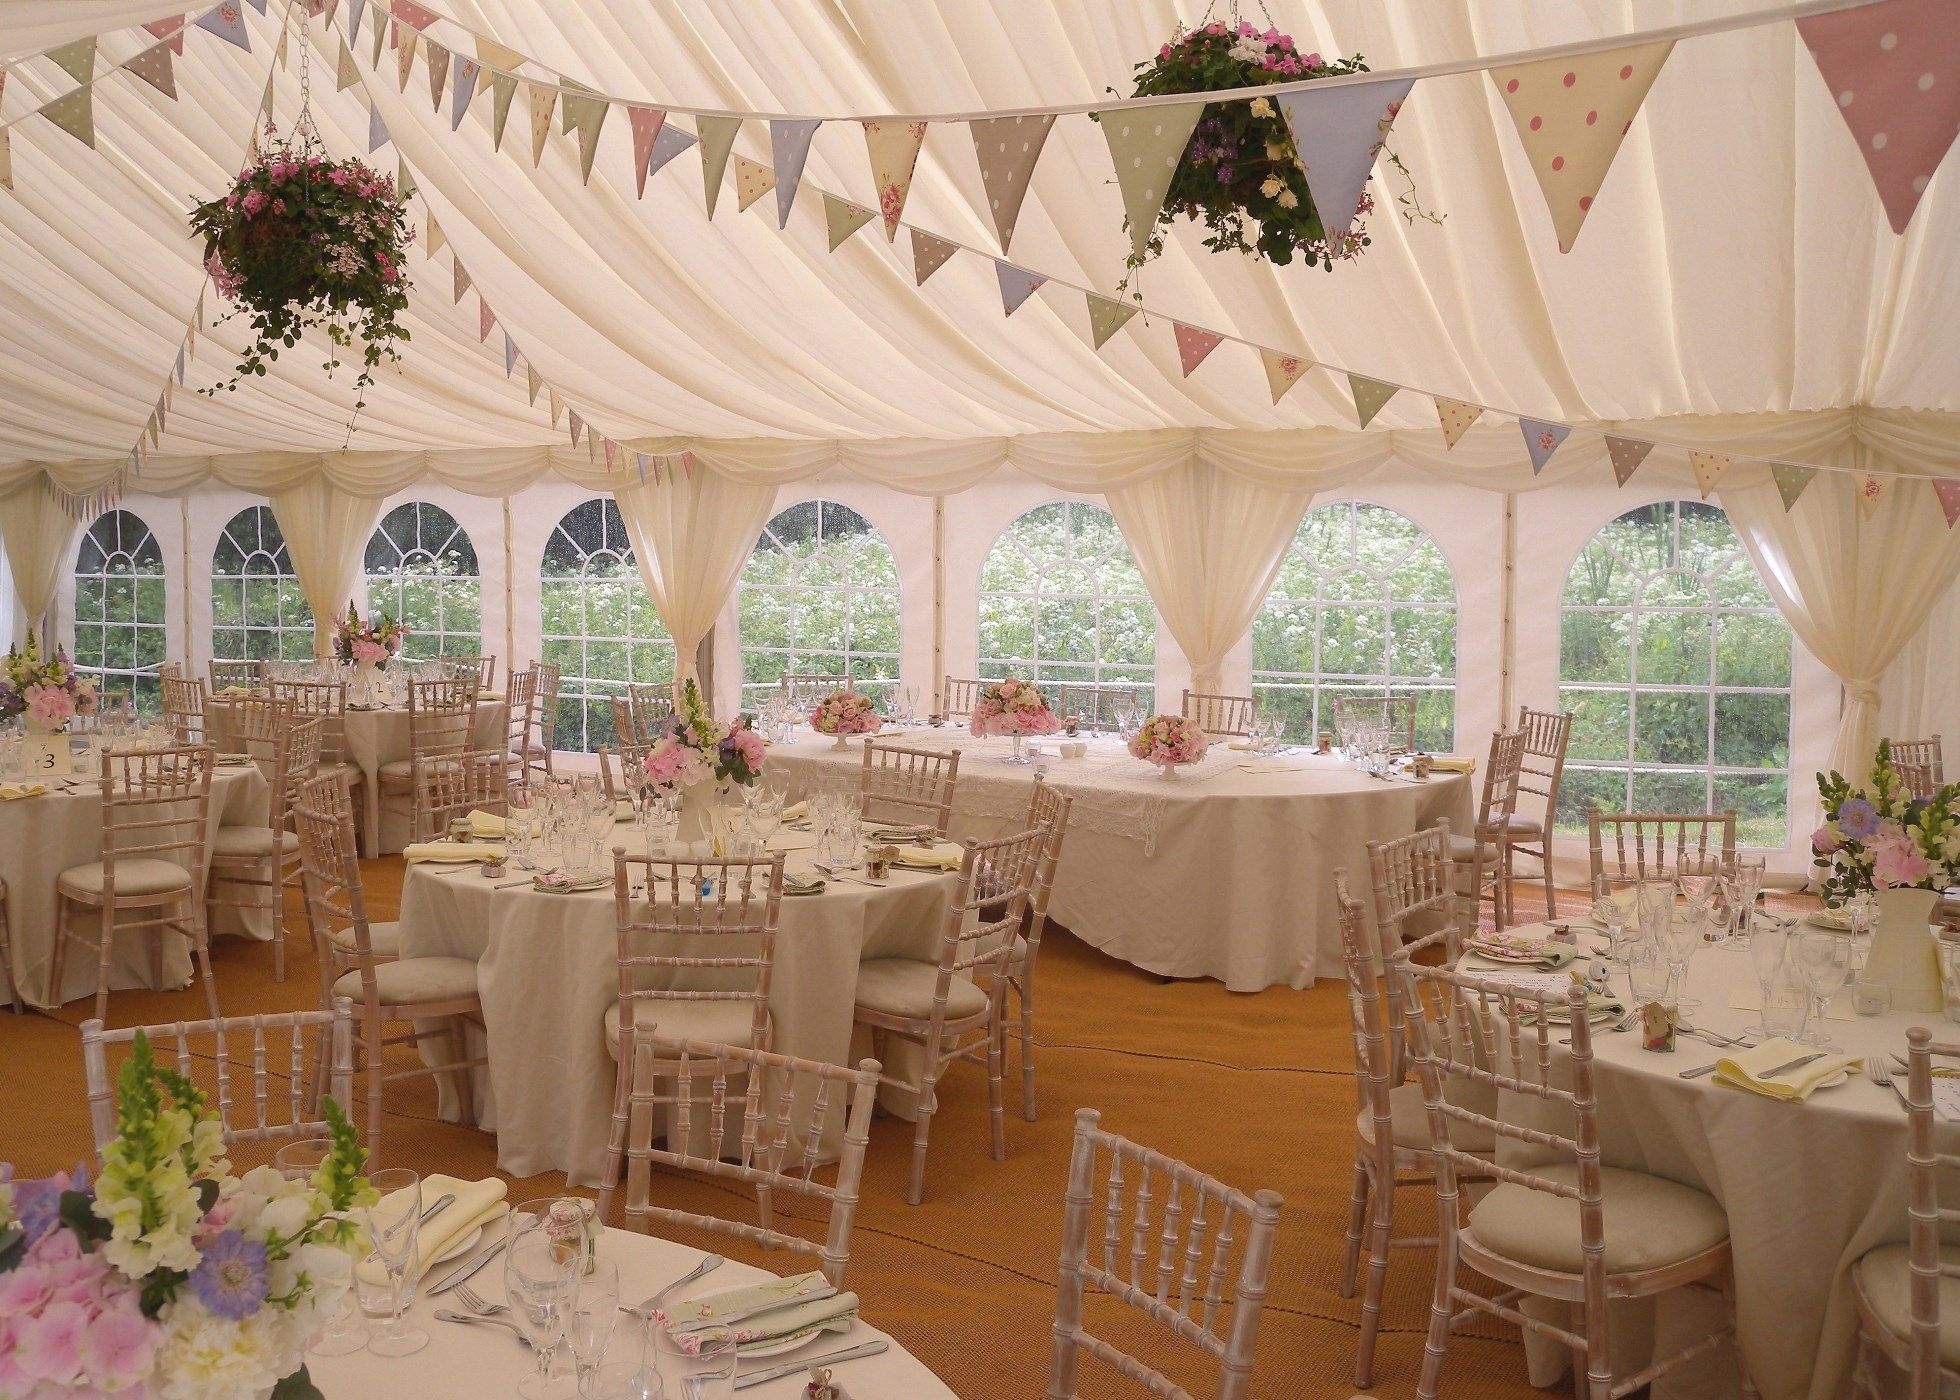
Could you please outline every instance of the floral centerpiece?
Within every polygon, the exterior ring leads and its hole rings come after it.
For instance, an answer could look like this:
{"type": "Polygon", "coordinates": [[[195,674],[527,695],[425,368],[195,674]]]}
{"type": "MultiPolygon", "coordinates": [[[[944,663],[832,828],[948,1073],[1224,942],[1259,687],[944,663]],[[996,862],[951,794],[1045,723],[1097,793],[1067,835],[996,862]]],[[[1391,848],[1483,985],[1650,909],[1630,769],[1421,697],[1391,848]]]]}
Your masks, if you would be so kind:
{"type": "Polygon", "coordinates": [[[218,1122],[191,1081],[157,1064],[141,1032],[119,1078],[117,1135],[104,1149],[102,1174],[91,1183],[84,1167],[43,1180],[11,1180],[11,1168],[0,1168],[0,1400],[120,1393],[157,1400],[318,1400],[303,1363],[307,1339],[349,1289],[362,1234],[349,1212],[375,1198],[362,1175],[365,1154],[337,1105],[324,1101],[335,1146],[310,1180],[290,1180],[271,1166],[232,1176],[218,1122]]]}
{"type": "Polygon", "coordinates": [[[1012,763],[1032,762],[1022,754],[1022,739],[1052,734],[1062,730],[1063,721],[1050,707],[1044,693],[1032,682],[1011,676],[986,686],[980,693],[970,717],[969,730],[976,737],[1012,736],[1013,752],[1005,761],[1012,763]]]}
{"type": "Polygon", "coordinates": [[[1181,715],[1158,714],[1146,720],[1127,743],[1132,756],[1157,764],[1163,776],[1172,776],[1179,765],[1195,763],[1203,758],[1209,747],[1209,739],[1196,721],[1181,715]]]}
{"type": "Polygon", "coordinates": [[[334,655],[338,661],[378,670],[385,669],[387,662],[399,653],[409,629],[384,612],[377,618],[361,618],[351,600],[346,615],[333,624],[334,655]]]}
{"type": "Polygon", "coordinates": [[[847,689],[834,692],[824,697],[810,712],[809,721],[815,732],[835,736],[838,747],[844,747],[847,736],[874,733],[882,727],[883,721],[869,696],[847,689]]]}
{"type": "Polygon", "coordinates": [[[21,716],[32,731],[60,733],[73,717],[93,715],[99,706],[95,683],[79,674],[64,649],[57,647],[51,660],[41,657],[34,634],[30,631],[23,647],[9,649],[0,678],[0,721],[21,716]]]}
{"type": "Polygon", "coordinates": [[[686,680],[678,706],[641,762],[647,781],[664,788],[686,788],[712,779],[719,783],[753,784],[760,775],[766,756],[766,743],[745,715],[723,724],[709,713],[694,679],[686,680]]]}
{"type": "Polygon", "coordinates": [[[396,344],[410,335],[400,319],[408,304],[407,246],[412,240],[405,200],[391,176],[380,174],[359,159],[331,160],[322,153],[304,114],[294,142],[274,142],[239,172],[229,193],[195,207],[190,216],[191,232],[204,236],[204,263],[218,291],[250,317],[254,337],[229,380],[219,388],[235,389],[241,378],[266,374],[266,364],[313,326],[323,326],[334,348],[326,366],[330,372],[340,365],[339,352],[360,343],[363,367],[355,385],[358,409],[383,357],[398,359],[396,344]]]}
{"type": "MultiPolygon", "coordinates": [[[[1174,173],[1145,251],[1128,259],[1132,270],[1163,251],[1163,229],[1180,214],[1202,221],[1210,230],[1205,247],[1253,253],[1275,264],[1288,264],[1298,255],[1330,271],[1335,261],[1357,257],[1371,242],[1361,219],[1375,210],[1374,196],[1364,190],[1347,233],[1333,237],[1315,206],[1284,114],[1276,100],[1263,98],[1206,105],[1174,173]]],[[[1363,57],[1327,60],[1317,52],[1301,53],[1290,36],[1243,21],[1235,25],[1220,21],[1178,33],[1151,59],[1136,65],[1134,96],[1228,90],[1369,71],[1363,57]]],[[[1410,182],[1398,199],[1407,218],[1441,219],[1421,208],[1410,182]]],[[[1409,171],[1392,151],[1384,154],[1406,181],[1409,171]]],[[[1380,123],[1384,135],[1395,114],[1392,107],[1380,123]]]]}

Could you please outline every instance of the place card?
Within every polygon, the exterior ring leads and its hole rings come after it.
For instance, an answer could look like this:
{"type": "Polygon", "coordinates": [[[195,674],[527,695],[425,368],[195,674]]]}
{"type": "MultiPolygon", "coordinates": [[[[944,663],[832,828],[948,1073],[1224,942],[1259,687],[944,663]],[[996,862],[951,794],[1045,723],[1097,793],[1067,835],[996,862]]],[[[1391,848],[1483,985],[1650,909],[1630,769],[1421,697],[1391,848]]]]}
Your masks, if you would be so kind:
{"type": "MultiPolygon", "coordinates": [[[[1934,1078],[1931,1087],[1932,1103],[1939,1117],[1950,1122],[1960,1122],[1960,1080],[1945,1078],[1934,1078]]],[[[1894,1079],[1903,1079],[1902,1074],[1894,1079]]]]}
{"type": "MultiPolygon", "coordinates": [[[[1759,1012],[1762,1008],[1760,987],[1748,985],[1731,988],[1728,998],[1728,1005],[1733,1009],[1759,1012]]],[[[1837,1021],[1857,1021],[1849,990],[1838,994],[1826,1006],[1826,1019],[1837,1021]]]]}
{"type": "Polygon", "coordinates": [[[22,753],[27,762],[30,776],[34,778],[71,775],[74,771],[70,743],[67,735],[28,735],[22,741],[22,753]]]}

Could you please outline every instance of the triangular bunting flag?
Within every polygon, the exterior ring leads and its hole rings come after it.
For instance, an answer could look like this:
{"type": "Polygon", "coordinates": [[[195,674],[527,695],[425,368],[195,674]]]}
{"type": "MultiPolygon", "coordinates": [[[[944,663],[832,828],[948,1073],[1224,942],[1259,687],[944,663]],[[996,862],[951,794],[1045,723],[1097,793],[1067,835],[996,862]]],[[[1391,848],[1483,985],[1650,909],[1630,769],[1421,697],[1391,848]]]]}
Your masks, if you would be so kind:
{"type": "Polygon", "coordinates": [[[588,183],[596,154],[597,142],[612,104],[604,98],[566,92],[562,100],[563,117],[568,127],[577,133],[580,156],[582,180],[588,183]]]}
{"type": "Polygon", "coordinates": [[[420,32],[414,29],[396,26],[397,40],[398,91],[405,93],[407,81],[412,70],[413,62],[420,38],[420,32]]]}
{"type": "Polygon", "coordinates": [[[367,0],[348,0],[347,42],[351,43],[357,42],[362,19],[365,11],[367,0]]]}
{"type": "Polygon", "coordinates": [[[1349,373],[1347,377],[1361,428],[1366,428],[1379,411],[1398,391],[1398,386],[1349,373]]]}
{"type": "Polygon", "coordinates": [[[492,77],[493,103],[493,150],[500,150],[508,120],[510,110],[517,88],[517,78],[505,73],[494,73],[492,77]]]}
{"type": "Polygon", "coordinates": [[[504,358],[505,370],[507,378],[512,375],[519,352],[514,340],[506,333],[504,337],[504,358]]]}
{"type": "Polygon", "coordinates": [[[568,412],[568,426],[571,444],[574,448],[579,444],[584,430],[584,421],[575,409],[568,412]]]}
{"type": "Polygon", "coordinates": [[[242,17],[242,7],[234,0],[225,0],[199,16],[195,24],[249,52],[251,48],[249,35],[242,17]]]}
{"type": "MultiPolygon", "coordinates": [[[[288,66],[289,38],[289,31],[282,26],[275,50],[274,62],[279,70],[284,71],[288,66]]],[[[265,5],[253,0],[261,14],[265,13],[265,5]]]]}
{"type": "Polygon", "coordinates": [[[391,0],[391,11],[395,18],[417,31],[427,28],[439,18],[437,14],[412,0],[391,0]]]}
{"type": "Polygon", "coordinates": [[[439,111],[450,72],[450,54],[446,47],[433,40],[426,40],[425,56],[427,67],[432,108],[439,111]]]}
{"type": "Polygon", "coordinates": [[[541,162],[542,154],[549,133],[551,117],[557,102],[557,89],[543,84],[527,82],[530,110],[534,168],[541,162]]]}
{"type": "Polygon", "coordinates": [[[927,124],[921,121],[880,120],[862,122],[872,175],[889,242],[894,242],[927,124]]]}
{"type": "Polygon", "coordinates": [[[178,14],[146,23],[142,27],[154,37],[160,39],[168,39],[171,51],[180,57],[184,51],[185,15],[178,14]]]}
{"type": "Polygon", "coordinates": [[[1570,429],[1568,425],[1551,423],[1522,418],[1518,420],[1535,476],[1542,471],[1550,457],[1568,436],[1570,429]]]}
{"type": "Polygon", "coordinates": [[[1182,375],[1187,378],[1222,341],[1223,337],[1218,333],[1178,323],[1173,323],[1176,344],[1179,352],[1182,375]]]}
{"type": "Polygon", "coordinates": [[[546,385],[546,393],[551,424],[555,429],[563,412],[563,406],[554,389],[546,385]]]}
{"type": "Polygon", "coordinates": [[[368,151],[371,154],[387,143],[390,137],[378,109],[370,108],[368,151]]]}
{"type": "Polygon", "coordinates": [[[634,172],[637,197],[643,197],[653,145],[663,126],[666,116],[665,110],[630,105],[627,109],[634,150],[634,172]]]}
{"type": "Polygon", "coordinates": [[[874,217],[874,211],[848,202],[826,192],[823,196],[829,248],[832,252],[874,217]]]}
{"type": "Polygon", "coordinates": [[[250,0],[251,5],[256,11],[262,15],[266,14],[268,9],[269,0],[250,0]]]}
{"type": "Polygon", "coordinates": [[[1700,488],[1701,497],[1705,500],[1713,490],[1721,477],[1736,459],[1733,455],[1691,449],[1688,453],[1691,466],[1700,488]]]}
{"type": "Polygon", "coordinates": [[[775,174],[771,168],[737,154],[734,159],[738,199],[738,212],[746,211],[757,200],[775,186],[775,174]]]}
{"type": "Polygon", "coordinates": [[[92,100],[93,86],[80,87],[41,108],[42,115],[90,148],[94,147],[92,100]]]}
{"type": "Polygon", "coordinates": [[[1778,462],[1771,462],[1770,467],[1771,476],[1787,513],[1791,510],[1817,473],[1817,469],[1797,464],[1778,462]]]}
{"type": "Polygon", "coordinates": [[[344,37],[339,43],[336,65],[336,91],[343,91],[360,83],[360,75],[354,56],[344,37]]]}
{"type": "Polygon", "coordinates": [[[650,459],[647,453],[634,451],[634,459],[638,478],[641,484],[645,484],[647,477],[650,459]]]}
{"type": "Polygon", "coordinates": [[[400,195],[405,199],[410,197],[416,192],[417,186],[403,159],[398,158],[398,167],[396,181],[400,195]]]}
{"type": "Polygon", "coordinates": [[[486,301],[480,300],[479,323],[479,342],[486,341],[489,333],[496,323],[496,317],[486,301]]]}
{"type": "Polygon", "coordinates": [[[1549,208],[1561,252],[1570,251],[1628,128],[1672,48],[1670,41],[1489,69],[1489,74],[1511,116],[1549,208]]]}
{"type": "Polygon", "coordinates": [[[533,366],[526,361],[527,394],[529,403],[534,406],[537,397],[543,385],[541,378],[533,366]]]}
{"type": "MultiPolygon", "coordinates": [[[[1047,279],[1040,275],[999,260],[995,260],[996,271],[1005,315],[1011,316],[1047,279]]],[[[864,211],[867,219],[870,211],[864,211]]]]}
{"type": "Polygon", "coordinates": [[[1903,233],[1932,177],[1960,129],[1960,21],[1949,0],[1892,0],[1798,20],[1796,25],[1864,159],[1894,232],[1903,233]]]}
{"type": "Polygon", "coordinates": [[[472,286],[472,280],[464,264],[457,257],[453,266],[453,303],[460,303],[463,296],[472,286]]]}
{"type": "Polygon", "coordinates": [[[916,285],[921,285],[949,259],[958,250],[957,245],[914,228],[911,234],[911,242],[915,272],[916,285]]]}
{"type": "Polygon", "coordinates": [[[475,37],[474,42],[477,59],[484,68],[513,73],[524,61],[524,55],[514,50],[479,35],[475,37]]]}
{"type": "Polygon", "coordinates": [[[712,219],[718,199],[720,186],[732,147],[741,123],[739,118],[702,116],[697,119],[703,172],[705,205],[708,217],[712,219]]]}
{"type": "Polygon", "coordinates": [[[464,116],[476,93],[481,67],[477,62],[459,53],[453,53],[452,58],[451,93],[452,97],[451,122],[452,130],[459,129],[464,116]]]}
{"type": "Polygon", "coordinates": [[[815,132],[821,124],[821,119],[803,120],[772,120],[770,124],[772,159],[780,229],[785,228],[804,170],[810,145],[815,132]]]}
{"type": "Polygon", "coordinates": [[[1003,253],[1007,252],[1034,168],[1055,119],[1052,114],[978,120],[969,122],[989,209],[1003,253]]]}
{"type": "Polygon", "coordinates": [[[1948,528],[1952,528],[1960,517],[1960,480],[1937,480],[1930,483],[1943,512],[1948,528]]]}
{"type": "Polygon", "coordinates": [[[1858,474],[1857,493],[1861,515],[1867,519],[1875,512],[1889,487],[1887,478],[1880,474],[1866,472],[1858,474]]]}
{"type": "Polygon", "coordinates": [[[1446,443],[1446,449],[1454,447],[1484,411],[1481,406],[1441,396],[1432,395],[1446,443]]]}
{"type": "Polygon", "coordinates": [[[1280,95],[1279,99],[1316,209],[1324,226],[1334,238],[1347,234],[1378,152],[1401,105],[1413,86],[1414,78],[1386,78],[1378,81],[1337,87],[1305,89],[1280,95]]]}
{"type": "Polygon", "coordinates": [[[371,44],[370,67],[378,69],[385,38],[393,33],[395,27],[392,21],[385,21],[379,18],[373,27],[373,39],[371,44]]]}
{"type": "Polygon", "coordinates": [[[696,145],[697,138],[670,122],[664,123],[654,139],[647,162],[647,172],[649,176],[656,174],[672,159],[696,145]]]}
{"type": "Polygon", "coordinates": [[[185,381],[187,356],[185,347],[180,344],[174,367],[174,377],[178,385],[182,386],[185,381]]]}
{"type": "Polygon", "coordinates": [[[447,243],[446,235],[431,212],[428,218],[428,229],[425,247],[425,256],[432,257],[447,243]]]}
{"type": "Polygon", "coordinates": [[[1142,258],[1174,172],[1204,107],[1202,103],[1114,110],[1096,114],[1106,140],[1122,195],[1133,246],[1132,257],[1142,258]]]}
{"type": "Polygon", "coordinates": [[[1290,390],[1311,366],[1311,362],[1301,357],[1287,355],[1262,346],[1260,351],[1272,396],[1272,402],[1276,405],[1290,390]]]}
{"type": "Polygon", "coordinates": [[[11,161],[10,133],[7,127],[0,126],[0,189],[12,190],[14,188],[11,161]]]}
{"type": "Polygon", "coordinates": [[[173,100],[177,97],[174,75],[174,61],[169,43],[160,43],[136,55],[124,65],[127,70],[173,100]]]}
{"type": "Polygon", "coordinates": [[[56,63],[78,83],[87,83],[92,78],[96,51],[96,41],[94,37],[88,37],[47,51],[44,56],[56,63]]]}
{"type": "Polygon", "coordinates": [[[606,469],[610,472],[615,470],[617,449],[618,445],[615,440],[605,436],[602,440],[603,454],[605,459],[606,469]]]}
{"type": "Polygon", "coordinates": [[[1618,485],[1623,487],[1653,449],[1653,442],[1607,435],[1605,439],[1611,465],[1618,485]]]}
{"type": "Polygon", "coordinates": [[[1115,333],[1136,314],[1139,308],[1136,304],[1117,300],[1091,293],[1085,293],[1094,348],[1100,350],[1115,333]]]}

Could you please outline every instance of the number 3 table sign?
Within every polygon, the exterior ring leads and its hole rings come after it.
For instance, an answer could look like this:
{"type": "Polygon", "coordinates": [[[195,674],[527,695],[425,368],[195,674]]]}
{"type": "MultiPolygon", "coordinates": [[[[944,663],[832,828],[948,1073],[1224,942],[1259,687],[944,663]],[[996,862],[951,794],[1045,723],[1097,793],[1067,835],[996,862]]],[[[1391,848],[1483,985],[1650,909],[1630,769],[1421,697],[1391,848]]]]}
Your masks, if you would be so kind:
{"type": "Polygon", "coordinates": [[[29,776],[35,778],[70,775],[74,771],[69,738],[64,734],[45,735],[41,734],[29,734],[22,740],[29,776]]]}

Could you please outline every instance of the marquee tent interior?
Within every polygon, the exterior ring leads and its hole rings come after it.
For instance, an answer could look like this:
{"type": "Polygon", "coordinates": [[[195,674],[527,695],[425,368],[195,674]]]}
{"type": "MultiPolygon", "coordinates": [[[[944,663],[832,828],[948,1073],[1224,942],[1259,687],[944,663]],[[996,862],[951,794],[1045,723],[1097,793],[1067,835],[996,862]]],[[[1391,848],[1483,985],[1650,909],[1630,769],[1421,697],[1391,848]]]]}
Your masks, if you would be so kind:
{"type": "MultiPolygon", "coordinates": [[[[441,555],[429,531],[468,555],[452,616],[410,619],[460,652],[575,656],[570,692],[596,707],[630,680],[705,676],[718,713],[751,704],[781,670],[844,664],[865,681],[931,697],[948,674],[1140,681],[1170,710],[1181,688],[1267,696],[1310,739],[1337,690],[1420,692],[1430,746],[1471,755],[1523,705],[1576,709],[1595,795],[1687,791],[1745,807],[1745,841],[1791,876],[1808,867],[1818,769],[1864,770],[1879,736],[1960,731],[1960,180],[1947,162],[1897,232],[1846,113],[1791,18],[1835,7],[1750,0],[1268,0],[1237,7],[1313,49],[1419,75],[1390,139],[1435,220],[1399,217],[1400,176],[1378,165],[1367,252],[1328,271],[1209,251],[1186,221],[1125,288],[1125,196],[1093,109],[1129,92],[1132,66],[1224,0],[560,0],[455,0],[231,6],[241,43],[192,24],[173,62],[174,97],[126,71],[184,0],[0,0],[0,132],[11,160],[0,231],[0,641],[41,633],[112,679],[230,654],[307,656],[347,605],[402,607],[404,557],[441,555]],[[329,376],[312,338],[228,391],[246,333],[209,282],[186,213],[225,189],[269,115],[286,132],[300,109],[303,94],[326,147],[413,181],[409,341],[355,411],[350,367],[329,376]],[[1490,67],[1680,31],[1568,252],[1490,67]],[[778,188],[739,211],[732,168],[707,218],[698,147],[639,177],[629,105],[665,110],[669,132],[740,115],[732,155],[772,171],[778,188]],[[1060,109],[1004,249],[967,120],[1060,109]],[[1686,596],[1688,661],[1645,677],[1706,732],[1678,753],[1626,717],[1667,590],[1686,596]],[[924,118],[928,124],[895,240],[885,238],[861,120],[924,118]],[[638,571],[630,620],[578,629],[553,600],[600,561],[638,571]],[[486,72],[431,102],[430,47],[521,76],[506,132],[486,72]],[[535,136],[527,108],[545,91],[612,104],[590,152],[555,114],[535,136]],[[49,115],[79,81],[51,52],[92,36],[90,141],[49,115]],[[779,228],[785,167],[770,120],[821,118],[779,228]],[[272,573],[270,618],[226,609],[255,557],[272,573]],[[141,600],[104,604],[105,556],[145,578],[141,600]],[[772,586],[809,630],[765,638],[772,586]],[[1362,427],[1350,374],[1395,391],[1362,427]],[[1584,658],[1589,615],[1606,616],[1620,653],[1584,658]],[[1181,359],[1184,328],[1223,337],[1195,368],[1181,359]],[[1480,413],[1452,442],[1437,422],[1442,402],[1480,413]],[[921,235],[951,256],[927,278],[915,264],[921,235]],[[816,551],[827,581],[772,569],[816,551]],[[1586,591],[1602,564],[1646,580],[1586,591]],[[1003,315],[1010,273],[1042,284],[1003,315]],[[1111,330],[1108,301],[1134,296],[1142,312],[1111,330]],[[839,200],[870,221],[837,241],[839,200]],[[1630,470],[1608,440],[1653,446],[1630,470]],[[396,47],[413,31],[424,51],[398,72],[396,47]]],[[[1570,807],[1555,851],[1584,867],[1583,813],[1570,807]]],[[[597,747],[604,726],[579,722],[561,748],[597,747]]]]}

